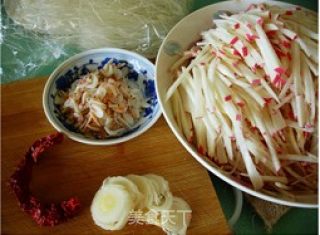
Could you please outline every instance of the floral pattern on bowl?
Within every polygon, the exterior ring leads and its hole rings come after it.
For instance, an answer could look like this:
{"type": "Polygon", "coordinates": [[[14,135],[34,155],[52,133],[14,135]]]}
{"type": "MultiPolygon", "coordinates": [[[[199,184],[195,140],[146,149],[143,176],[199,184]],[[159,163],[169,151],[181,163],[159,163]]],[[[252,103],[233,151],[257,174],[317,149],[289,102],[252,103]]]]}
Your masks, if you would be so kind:
{"type": "Polygon", "coordinates": [[[155,123],[161,114],[161,110],[159,106],[156,94],[154,80],[154,65],[146,59],[139,55],[134,53],[119,49],[105,48],[107,49],[100,49],[90,50],[72,57],[57,68],[51,75],[46,85],[43,96],[43,104],[47,118],[56,129],[67,134],[70,138],[83,143],[98,145],[106,145],[119,143],[130,139],[142,133],[155,123]],[[145,118],[144,122],[140,125],[129,131],[124,133],[120,136],[115,136],[104,139],[88,138],[76,130],[72,125],[67,123],[65,118],[62,114],[57,104],[54,103],[55,96],[58,90],[62,90],[66,91],[70,88],[72,83],[83,75],[87,74],[95,70],[102,68],[110,59],[113,59],[113,63],[123,63],[127,65],[129,69],[128,79],[135,81],[139,79],[143,79],[143,83],[145,87],[144,97],[147,97],[150,107],[144,109],[143,117],[145,118]]]}

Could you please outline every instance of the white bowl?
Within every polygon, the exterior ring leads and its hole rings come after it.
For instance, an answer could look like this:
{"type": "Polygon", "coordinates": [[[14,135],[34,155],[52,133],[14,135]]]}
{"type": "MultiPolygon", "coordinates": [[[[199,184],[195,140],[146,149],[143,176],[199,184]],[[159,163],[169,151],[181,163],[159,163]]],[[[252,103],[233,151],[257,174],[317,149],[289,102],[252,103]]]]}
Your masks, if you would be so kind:
{"type": "Polygon", "coordinates": [[[169,33],[161,45],[156,62],[156,85],[157,95],[165,118],[171,129],[180,142],[195,159],[208,170],[229,184],[249,194],[265,200],[279,204],[296,207],[311,208],[316,208],[319,206],[315,203],[294,201],[273,197],[246,187],[235,181],[229,177],[221,173],[211,162],[208,158],[198,153],[194,146],[188,142],[178,127],[172,113],[170,102],[165,102],[165,95],[169,87],[172,83],[172,76],[169,72],[169,69],[172,65],[179,57],[178,53],[190,48],[190,46],[201,38],[200,33],[212,27],[212,18],[217,11],[228,10],[226,11],[237,12],[247,9],[248,6],[253,3],[258,3],[267,2],[271,4],[289,8],[296,7],[295,5],[274,1],[250,0],[243,1],[239,0],[235,0],[231,1],[226,1],[211,5],[198,10],[187,16],[178,23],[169,33]]]}
{"type": "Polygon", "coordinates": [[[102,48],[85,51],[70,58],[61,64],[50,76],[46,83],[43,94],[43,106],[46,117],[56,130],[65,134],[70,138],[76,141],[92,145],[112,145],[127,141],[140,135],[150,128],[158,119],[161,115],[161,110],[158,103],[154,85],[154,65],[147,59],[136,53],[121,49],[109,48],[102,48]],[[147,77],[146,94],[152,101],[151,107],[144,111],[151,114],[145,121],[135,129],[123,134],[124,135],[102,139],[95,139],[86,137],[82,134],[77,132],[73,127],[65,123],[62,116],[54,104],[54,97],[57,91],[62,88],[68,88],[75,79],[79,78],[79,73],[87,73],[87,71],[91,71],[103,66],[109,58],[127,61],[133,68],[137,72],[143,71],[147,77]]]}

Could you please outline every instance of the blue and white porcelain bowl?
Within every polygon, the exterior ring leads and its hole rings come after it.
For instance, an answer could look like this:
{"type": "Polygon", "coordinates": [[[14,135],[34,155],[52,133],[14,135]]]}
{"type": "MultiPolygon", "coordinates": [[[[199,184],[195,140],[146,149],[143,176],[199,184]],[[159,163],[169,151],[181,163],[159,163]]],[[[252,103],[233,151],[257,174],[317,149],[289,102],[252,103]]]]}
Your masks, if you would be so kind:
{"type": "Polygon", "coordinates": [[[102,48],[85,51],[70,58],[61,64],[50,76],[45,86],[43,94],[43,106],[46,117],[56,130],[65,134],[70,138],[76,141],[92,145],[112,145],[127,141],[142,134],[152,126],[158,119],[161,115],[161,110],[157,99],[154,82],[155,71],[155,67],[149,60],[138,54],[121,49],[109,48],[102,48]],[[144,110],[144,117],[148,116],[141,125],[119,136],[102,139],[89,138],[80,133],[71,125],[66,122],[64,117],[57,106],[53,101],[58,90],[67,90],[76,79],[94,70],[102,68],[112,57],[114,62],[120,61],[121,62],[126,61],[130,70],[128,78],[134,81],[137,80],[137,73],[142,73],[146,79],[144,83],[145,87],[145,92],[144,96],[149,100],[150,107],[144,110]]]}

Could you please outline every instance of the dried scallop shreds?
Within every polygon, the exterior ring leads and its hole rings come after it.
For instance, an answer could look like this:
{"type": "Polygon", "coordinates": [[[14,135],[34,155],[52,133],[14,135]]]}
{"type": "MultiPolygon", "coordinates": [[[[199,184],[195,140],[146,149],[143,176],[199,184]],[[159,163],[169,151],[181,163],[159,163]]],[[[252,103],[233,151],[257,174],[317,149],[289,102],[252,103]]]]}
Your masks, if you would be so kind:
{"type": "Polygon", "coordinates": [[[82,76],[74,82],[69,90],[65,92],[59,91],[56,96],[60,108],[68,123],[72,124],[76,128],[81,132],[91,137],[101,138],[105,138],[109,136],[117,136],[122,134],[127,131],[135,128],[142,123],[146,118],[142,116],[144,109],[149,107],[148,100],[143,96],[145,88],[143,82],[145,79],[142,74],[138,74],[138,78],[136,82],[130,81],[128,77],[128,69],[126,64],[116,63],[111,59],[103,68],[89,73],[82,76]]]}
{"type": "MultiPolygon", "coordinates": [[[[317,168],[318,158],[306,153],[315,151],[315,132],[317,109],[316,102],[316,77],[318,73],[318,58],[314,55],[317,48],[318,33],[312,29],[316,18],[302,19],[303,23],[299,23],[298,18],[304,14],[291,10],[293,15],[286,15],[286,9],[266,6],[253,6],[250,10],[229,16],[220,14],[220,19],[214,21],[216,27],[202,33],[202,41],[197,43],[198,51],[191,63],[182,62],[188,69],[180,68],[180,78],[181,74],[186,75],[182,82],[182,100],[188,104],[184,105],[192,115],[193,128],[196,134],[193,141],[200,153],[208,155],[222,172],[230,173],[235,176],[248,176],[254,188],[270,193],[269,189],[274,190],[273,196],[296,198],[290,193],[298,189],[303,191],[307,187],[311,187],[313,181],[305,185],[304,176],[294,172],[295,164],[313,164],[312,171],[317,168]],[[200,148],[199,143],[206,146],[207,152],[200,148]],[[284,168],[289,169],[290,173],[284,172],[284,168]],[[294,186],[290,184],[298,180],[294,186]],[[277,181],[277,177],[282,180],[277,181]]],[[[167,94],[166,99],[181,85],[176,80],[167,94]]]]}

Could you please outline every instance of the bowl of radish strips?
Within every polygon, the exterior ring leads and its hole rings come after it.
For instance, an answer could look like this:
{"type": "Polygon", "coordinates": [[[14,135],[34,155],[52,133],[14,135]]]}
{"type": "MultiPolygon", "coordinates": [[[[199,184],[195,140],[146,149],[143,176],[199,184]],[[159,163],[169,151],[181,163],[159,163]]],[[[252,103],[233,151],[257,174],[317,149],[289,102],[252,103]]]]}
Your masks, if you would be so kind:
{"type": "Polygon", "coordinates": [[[177,24],[166,37],[159,51],[156,64],[156,86],[158,98],[167,122],[178,139],[197,161],[210,171],[231,185],[253,196],[279,204],[296,207],[313,208],[318,207],[318,108],[317,104],[318,94],[318,50],[317,13],[291,4],[272,1],[227,1],[208,6],[192,13],[177,24]]]}

